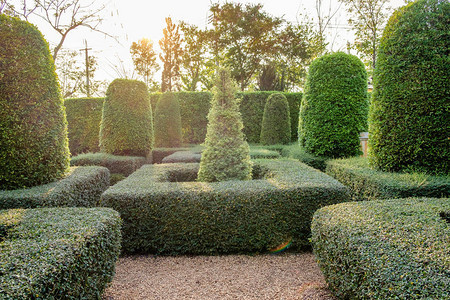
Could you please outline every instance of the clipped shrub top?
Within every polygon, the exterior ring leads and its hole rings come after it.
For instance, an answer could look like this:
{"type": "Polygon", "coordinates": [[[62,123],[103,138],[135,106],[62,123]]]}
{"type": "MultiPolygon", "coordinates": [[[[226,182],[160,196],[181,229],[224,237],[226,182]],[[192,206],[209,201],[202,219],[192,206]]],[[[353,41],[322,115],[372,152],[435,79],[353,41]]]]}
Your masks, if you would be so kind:
{"type": "Polygon", "coordinates": [[[127,176],[129,175],[146,163],[147,163],[147,159],[145,157],[129,156],[120,156],[104,153],[84,153],[78,155],[71,158],[71,166],[100,166],[108,168],[111,174],[114,173],[118,173],[127,176]]]}
{"type": "Polygon", "coordinates": [[[368,102],[367,89],[367,74],[363,63],[355,56],[338,52],[331,54],[325,55],[314,60],[310,66],[306,81],[305,90],[300,110],[299,125],[299,141],[306,151],[318,156],[323,156],[336,158],[354,156],[360,154],[360,146],[359,133],[367,127],[368,102]]]}
{"type": "Polygon", "coordinates": [[[163,93],[156,106],[155,113],[155,120],[154,124],[155,130],[155,143],[156,147],[180,147],[182,143],[182,130],[181,123],[180,106],[177,98],[175,94],[171,92],[163,93]]]}
{"type": "Polygon", "coordinates": [[[269,96],[265,105],[261,128],[260,143],[264,145],[287,144],[291,142],[291,127],[289,109],[289,104],[285,96],[280,93],[276,93],[269,96]]]}
{"type": "Polygon", "coordinates": [[[251,164],[248,144],[244,139],[242,118],[239,109],[238,101],[235,97],[235,93],[236,89],[232,81],[229,70],[223,69],[218,69],[217,74],[212,102],[210,111],[208,115],[209,120],[205,142],[205,150],[203,151],[199,169],[198,180],[207,182],[231,180],[247,180],[251,179],[251,164]]]}
{"type": "Polygon", "coordinates": [[[419,170],[434,173],[450,173],[450,139],[448,138],[450,130],[450,87],[449,72],[450,58],[448,50],[450,46],[449,30],[450,14],[450,5],[449,1],[433,0],[418,0],[400,9],[391,16],[381,39],[376,69],[374,73],[374,89],[370,114],[370,123],[369,156],[372,166],[386,171],[419,170]]]}
{"type": "Polygon", "coordinates": [[[441,210],[450,209],[450,199],[415,198],[393,200],[369,201],[344,203],[325,207],[315,213],[311,228],[314,252],[330,288],[339,299],[450,299],[449,280],[450,259],[448,252],[450,245],[450,224],[438,216],[441,210]]]}
{"type": "Polygon", "coordinates": [[[115,79],[109,86],[106,93],[106,97],[104,102],[100,127],[100,148],[101,152],[117,155],[140,156],[146,156],[150,154],[153,147],[154,134],[153,133],[153,122],[152,111],[147,90],[145,83],[135,80],[119,79],[115,79]]]}
{"type": "Polygon", "coordinates": [[[67,137],[67,124],[65,116],[63,103],[55,71],[54,63],[49,51],[48,45],[39,31],[33,25],[15,18],[0,14],[0,147],[0,189],[14,189],[44,184],[61,178],[69,166],[69,153],[67,137]]]}

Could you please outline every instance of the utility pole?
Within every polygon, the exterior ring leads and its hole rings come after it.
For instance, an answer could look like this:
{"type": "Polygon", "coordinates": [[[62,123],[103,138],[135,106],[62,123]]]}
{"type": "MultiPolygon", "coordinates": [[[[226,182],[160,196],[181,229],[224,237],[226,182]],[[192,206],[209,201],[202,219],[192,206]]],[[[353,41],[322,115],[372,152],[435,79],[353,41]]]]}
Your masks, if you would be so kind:
{"type": "Polygon", "coordinates": [[[88,50],[92,50],[92,48],[88,48],[87,44],[87,40],[85,38],[84,43],[85,41],[85,47],[84,49],[80,49],[80,51],[85,51],[85,56],[86,74],[86,96],[89,97],[90,97],[90,89],[89,72],[89,61],[88,50]]]}

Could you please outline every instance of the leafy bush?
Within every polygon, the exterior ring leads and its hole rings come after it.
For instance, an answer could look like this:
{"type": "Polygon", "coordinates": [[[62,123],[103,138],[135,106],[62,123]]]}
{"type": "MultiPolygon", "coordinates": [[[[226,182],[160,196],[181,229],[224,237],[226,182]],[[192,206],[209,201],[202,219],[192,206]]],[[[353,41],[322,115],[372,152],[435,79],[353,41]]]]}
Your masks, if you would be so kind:
{"type": "Polygon", "coordinates": [[[299,121],[299,143],[308,152],[316,156],[334,157],[332,158],[354,156],[361,153],[359,135],[367,126],[368,103],[367,88],[367,74],[363,63],[355,56],[339,52],[325,55],[314,60],[310,66],[306,81],[305,92],[301,105],[299,121]]]}
{"type": "Polygon", "coordinates": [[[20,209],[0,211],[0,227],[7,227],[0,251],[0,299],[100,299],[107,284],[112,280],[115,270],[115,265],[120,252],[120,235],[121,221],[118,213],[111,209],[101,208],[88,209],[84,208],[43,208],[26,210],[20,209]]]}
{"type": "Polygon", "coordinates": [[[449,1],[433,0],[419,0],[400,9],[391,16],[381,39],[377,65],[374,74],[374,88],[370,116],[369,157],[373,166],[385,171],[420,170],[433,173],[450,173],[450,141],[448,133],[450,132],[450,87],[449,72],[450,58],[449,53],[450,41],[448,37],[450,17],[450,5],[449,1]]]}
{"type": "Polygon", "coordinates": [[[104,98],[75,98],[71,99],[65,99],[64,104],[66,111],[68,126],[68,130],[69,148],[72,155],[88,152],[99,152],[99,130],[102,114],[102,110],[104,98]]]}
{"type": "Polygon", "coordinates": [[[0,189],[14,189],[39,185],[53,181],[63,177],[69,166],[69,153],[67,137],[67,124],[53,60],[50,54],[48,44],[35,26],[15,18],[0,14],[0,150],[0,189]]]}
{"type": "Polygon", "coordinates": [[[291,128],[289,110],[289,105],[284,95],[280,93],[276,93],[269,96],[265,105],[261,128],[260,143],[264,145],[283,144],[288,144],[291,140],[291,128]]]}
{"type": "Polygon", "coordinates": [[[100,136],[99,143],[101,152],[117,155],[134,156],[146,156],[150,154],[153,147],[153,117],[146,85],[142,82],[136,80],[116,79],[109,85],[104,103],[100,128],[100,136]]]}
{"type": "Polygon", "coordinates": [[[330,288],[339,299],[450,299],[449,280],[450,262],[448,252],[450,248],[450,225],[438,216],[442,209],[450,209],[450,199],[410,198],[406,199],[346,203],[325,207],[315,213],[311,228],[314,253],[330,288]]]}
{"type": "Polygon", "coordinates": [[[286,146],[282,148],[281,156],[296,159],[312,167],[325,172],[326,167],[326,163],[329,158],[325,157],[316,156],[309,153],[305,151],[303,147],[298,145],[298,143],[286,146]]]}
{"type": "Polygon", "coordinates": [[[198,180],[207,182],[231,180],[235,179],[240,180],[246,180],[251,179],[251,164],[248,144],[244,139],[242,119],[240,114],[238,101],[235,97],[235,88],[231,80],[231,76],[229,70],[223,69],[218,69],[214,90],[214,95],[208,117],[209,120],[205,142],[205,149],[202,154],[198,176],[198,180]]]}
{"type": "Polygon", "coordinates": [[[130,156],[119,156],[103,153],[84,153],[71,158],[71,166],[102,166],[108,168],[111,174],[114,173],[122,174],[124,176],[128,176],[147,162],[147,159],[144,157],[130,156]]]}
{"type": "Polygon", "coordinates": [[[178,151],[166,157],[162,160],[162,163],[183,163],[200,162],[201,158],[201,153],[190,151],[178,151]]]}
{"type": "Polygon", "coordinates": [[[355,157],[355,158],[331,160],[327,161],[326,173],[335,178],[345,185],[349,187],[354,200],[366,200],[396,198],[415,197],[450,197],[450,175],[434,176],[416,172],[412,173],[391,173],[372,169],[369,165],[368,159],[363,157],[355,157]]]}
{"type": "Polygon", "coordinates": [[[227,181],[210,183],[194,182],[199,164],[171,164],[145,165],[127,178],[109,189],[102,195],[102,206],[110,207],[118,211],[124,221],[123,230],[123,251],[127,253],[139,252],[146,253],[180,254],[180,253],[205,254],[265,251],[292,239],[292,248],[301,247],[308,244],[312,216],[315,210],[326,205],[349,200],[349,194],[346,188],[338,182],[325,174],[293,160],[257,160],[253,169],[257,180],[237,181],[227,181]]]}
{"type": "Polygon", "coordinates": [[[75,206],[90,207],[94,207],[98,205],[101,195],[109,186],[110,174],[107,168],[99,167],[72,167],[66,177],[58,181],[26,189],[10,190],[4,190],[0,191],[0,209],[19,208],[54,207],[71,207],[75,206]]]}
{"type": "Polygon", "coordinates": [[[155,143],[156,147],[180,147],[182,140],[182,131],[181,124],[180,107],[177,99],[175,95],[171,92],[163,93],[156,106],[155,113],[155,143]]]}

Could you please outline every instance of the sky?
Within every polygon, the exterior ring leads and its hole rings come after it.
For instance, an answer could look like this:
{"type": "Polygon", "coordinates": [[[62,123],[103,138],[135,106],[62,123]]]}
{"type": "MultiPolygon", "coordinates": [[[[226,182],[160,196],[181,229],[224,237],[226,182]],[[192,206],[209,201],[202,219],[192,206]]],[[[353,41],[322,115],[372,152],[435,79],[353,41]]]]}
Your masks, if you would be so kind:
{"type": "MultiPolygon", "coordinates": [[[[123,65],[130,75],[132,71],[131,55],[129,51],[131,43],[143,38],[147,38],[153,41],[155,52],[159,52],[158,42],[163,36],[163,29],[165,25],[165,18],[170,16],[175,23],[182,21],[196,25],[201,28],[206,27],[210,5],[217,2],[224,3],[224,0],[147,0],[95,0],[93,5],[107,4],[103,22],[98,28],[116,37],[119,42],[109,37],[81,28],[70,33],[64,44],[64,49],[77,50],[84,48],[84,40],[86,40],[89,48],[93,48],[89,53],[97,57],[99,64],[96,79],[111,81],[119,75],[117,71],[118,66],[123,65]],[[119,61],[123,61],[122,65],[119,61]]],[[[303,22],[305,18],[301,14],[316,18],[315,6],[316,0],[249,0],[231,1],[227,2],[252,3],[262,3],[265,11],[273,16],[282,17],[293,23],[303,22]]],[[[346,44],[353,41],[353,35],[347,23],[347,17],[344,6],[341,7],[332,22],[333,26],[328,33],[330,47],[332,51],[346,50],[346,44]]],[[[46,24],[36,18],[30,17],[30,22],[35,23],[53,47],[59,39],[58,35],[46,24]]],[[[332,8],[334,10],[339,7],[339,2],[335,0],[322,0],[324,9],[332,8]]],[[[405,1],[402,0],[391,0],[391,7],[401,6],[405,1]]],[[[79,55],[79,61],[84,61],[83,55],[79,55]]],[[[81,0],[89,4],[90,0],[81,0]]]]}

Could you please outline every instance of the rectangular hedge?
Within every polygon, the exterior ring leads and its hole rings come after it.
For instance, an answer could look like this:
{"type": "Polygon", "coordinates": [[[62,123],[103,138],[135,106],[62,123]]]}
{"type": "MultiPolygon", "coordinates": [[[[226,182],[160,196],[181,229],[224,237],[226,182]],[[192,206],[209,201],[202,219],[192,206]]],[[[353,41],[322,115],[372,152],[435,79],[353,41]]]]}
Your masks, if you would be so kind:
{"type": "Polygon", "coordinates": [[[0,190],[0,209],[21,208],[52,207],[68,207],[72,206],[91,207],[97,206],[100,199],[101,194],[109,187],[110,173],[105,167],[71,167],[69,174],[64,178],[58,181],[47,184],[25,189],[13,190],[0,190]]]}
{"type": "Polygon", "coordinates": [[[99,152],[99,128],[101,120],[104,98],[72,98],[70,99],[65,99],[64,103],[66,110],[66,116],[68,124],[68,135],[70,152],[74,155],[86,152],[99,152]]]}
{"type": "Polygon", "coordinates": [[[192,150],[188,147],[182,147],[178,148],[156,148],[152,150],[152,155],[153,163],[156,164],[160,164],[164,158],[175,153],[176,152],[184,151],[188,151],[192,150]]]}
{"type": "Polygon", "coordinates": [[[100,299],[105,287],[113,278],[115,271],[115,264],[120,252],[120,231],[121,221],[118,213],[111,209],[103,208],[42,208],[38,209],[17,209],[0,211],[0,236],[2,240],[0,244],[0,299],[100,299]]]}
{"type": "Polygon", "coordinates": [[[290,241],[293,248],[298,248],[309,244],[310,224],[314,212],[320,207],[349,200],[348,190],[341,184],[325,174],[294,160],[255,160],[254,175],[259,179],[248,181],[231,181],[210,183],[194,182],[198,171],[199,164],[173,164],[145,165],[127,178],[107,190],[102,196],[102,206],[111,207],[120,213],[123,220],[123,251],[127,253],[203,254],[261,252],[290,241]]]}
{"type": "Polygon", "coordinates": [[[147,160],[145,157],[125,156],[120,156],[104,153],[97,152],[99,153],[88,153],[80,154],[76,156],[72,157],[70,162],[71,166],[101,166],[105,167],[109,170],[111,174],[120,174],[124,176],[128,176],[147,162],[147,160]]]}
{"type": "Polygon", "coordinates": [[[285,146],[284,146],[281,152],[281,156],[296,159],[308,165],[321,171],[325,171],[326,167],[326,163],[329,158],[325,157],[319,157],[312,154],[306,152],[304,148],[297,143],[285,146]]]}
{"type": "Polygon", "coordinates": [[[415,197],[450,197],[450,176],[434,176],[421,173],[393,173],[376,170],[370,168],[367,158],[361,157],[354,157],[354,158],[330,160],[326,162],[326,173],[335,178],[345,185],[349,187],[352,194],[352,198],[357,201],[362,200],[415,197]]]}
{"type": "Polygon", "coordinates": [[[409,198],[345,203],[326,207],[317,211],[312,222],[312,242],[316,258],[330,288],[339,299],[450,299],[450,254],[450,222],[440,216],[442,212],[450,210],[450,198],[409,198]]]}

